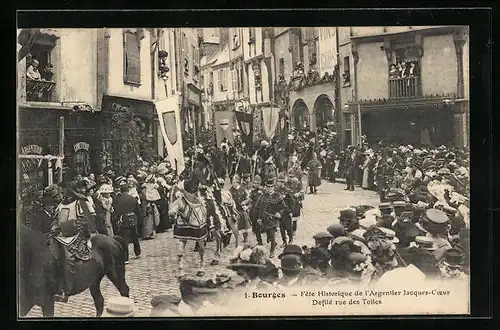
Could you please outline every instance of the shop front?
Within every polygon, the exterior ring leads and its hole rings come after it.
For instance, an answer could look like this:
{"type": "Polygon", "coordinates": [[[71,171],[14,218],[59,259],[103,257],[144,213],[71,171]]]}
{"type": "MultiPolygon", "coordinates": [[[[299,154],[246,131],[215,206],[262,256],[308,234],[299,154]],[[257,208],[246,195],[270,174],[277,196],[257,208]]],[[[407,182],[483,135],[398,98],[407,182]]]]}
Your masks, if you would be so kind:
{"type": "Polygon", "coordinates": [[[157,154],[157,139],[155,139],[155,135],[158,130],[158,121],[155,121],[156,115],[155,105],[152,101],[129,98],[117,96],[103,95],[100,125],[99,130],[99,137],[100,143],[98,151],[100,155],[100,168],[111,167],[118,171],[129,171],[136,165],[138,155],[144,159],[150,159],[157,154]]]}
{"type": "Polygon", "coordinates": [[[67,180],[79,174],[84,176],[99,170],[97,139],[96,131],[99,124],[99,114],[86,111],[80,111],[45,109],[20,109],[19,110],[19,155],[32,155],[28,157],[23,156],[21,165],[25,167],[23,174],[37,178],[36,180],[46,185],[57,182],[56,178],[59,178],[59,174],[53,174],[56,169],[62,169],[63,180],[67,180]],[[35,159],[34,155],[43,156],[35,159]],[[64,150],[61,152],[61,145],[64,150]]]}

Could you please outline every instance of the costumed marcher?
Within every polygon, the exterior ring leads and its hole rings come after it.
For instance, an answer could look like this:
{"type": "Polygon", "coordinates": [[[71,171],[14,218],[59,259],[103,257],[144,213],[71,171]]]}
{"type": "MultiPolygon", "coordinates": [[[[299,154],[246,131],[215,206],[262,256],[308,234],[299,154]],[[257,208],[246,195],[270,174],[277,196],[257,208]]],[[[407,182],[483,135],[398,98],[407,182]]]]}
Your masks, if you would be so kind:
{"type": "Polygon", "coordinates": [[[317,189],[321,184],[321,175],[320,177],[322,167],[321,162],[317,159],[317,155],[314,151],[312,154],[312,158],[309,162],[307,166],[308,176],[308,184],[310,189],[310,193],[315,194],[317,193],[317,189]]]}
{"type": "Polygon", "coordinates": [[[243,241],[245,244],[248,240],[248,232],[251,226],[250,221],[249,215],[246,209],[245,210],[245,205],[248,201],[249,197],[245,188],[241,184],[241,180],[239,175],[235,174],[233,177],[232,186],[229,191],[235,203],[236,209],[238,214],[236,219],[237,223],[238,229],[243,235],[243,241]]]}
{"type": "Polygon", "coordinates": [[[284,196],[276,192],[275,189],[276,177],[270,176],[265,183],[266,185],[262,194],[258,200],[256,205],[257,211],[257,220],[262,232],[265,232],[268,240],[271,244],[270,255],[272,259],[274,256],[276,245],[276,240],[275,235],[281,216],[282,218],[283,213],[287,211],[287,206],[284,200],[284,196]]]}
{"type": "Polygon", "coordinates": [[[273,157],[271,154],[266,160],[262,166],[260,173],[261,179],[262,177],[263,182],[266,182],[269,178],[274,177],[274,179],[277,175],[277,169],[275,163],[274,165],[273,157]]]}
{"type": "Polygon", "coordinates": [[[293,235],[295,235],[297,228],[298,218],[300,217],[302,208],[303,206],[304,194],[302,182],[297,178],[293,172],[289,174],[289,178],[287,182],[287,187],[289,191],[291,196],[289,208],[292,214],[292,227],[293,235]]]}
{"type": "Polygon", "coordinates": [[[129,188],[124,181],[120,186],[121,194],[113,199],[114,217],[119,234],[123,239],[123,248],[126,254],[126,264],[129,260],[129,242],[132,241],[136,258],[139,258],[141,254],[141,248],[138,235],[138,228],[137,230],[138,219],[141,212],[137,199],[129,194],[129,188]]]}
{"type": "Polygon", "coordinates": [[[289,189],[285,186],[287,181],[285,174],[279,174],[276,184],[275,191],[280,194],[284,196],[284,200],[287,206],[287,212],[283,212],[282,216],[279,220],[279,224],[282,241],[282,248],[289,244],[293,243],[293,232],[292,215],[290,211],[292,204],[292,196],[289,189]]]}
{"type": "Polygon", "coordinates": [[[58,270],[60,287],[58,288],[58,292],[55,296],[55,301],[67,302],[68,296],[72,294],[74,288],[72,288],[74,272],[74,263],[76,258],[85,261],[91,259],[91,251],[89,245],[90,235],[97,234],[95,210],[85,194],[87,185],[84,180],[70,182],[66,185],[64,193],[65,198],[59,205],[56,210],[56,215],[49,236],[53,237],[56,241],[51,241],[50,247],[55,255],[59,265],[58,270]]]}

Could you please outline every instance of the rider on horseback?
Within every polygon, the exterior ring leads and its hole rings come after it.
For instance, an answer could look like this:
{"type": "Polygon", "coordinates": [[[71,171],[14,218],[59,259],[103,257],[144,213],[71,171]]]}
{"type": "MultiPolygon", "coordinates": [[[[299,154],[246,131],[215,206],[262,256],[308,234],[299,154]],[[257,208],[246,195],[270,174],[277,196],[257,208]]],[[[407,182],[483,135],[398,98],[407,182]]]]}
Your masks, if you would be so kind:
{"type": "Polygon", "coordinates": [[[65,198],[57,208],[54,222],[51,231],[51,235],[54,239],[51,240],[50,248],[58,261],[58,292],[55,296],[56,301],[67,302],[68,295],[72,293],[72,283],[71,278],[75,258],[85,261],[91,259],[91,251],[88,242],[92,234],[97,234],[96,226],[95,213],[90,200],[85,194],[87,186],[86,181],[80,180],[81,181],[67,183],[64,193],[65,198]]]}

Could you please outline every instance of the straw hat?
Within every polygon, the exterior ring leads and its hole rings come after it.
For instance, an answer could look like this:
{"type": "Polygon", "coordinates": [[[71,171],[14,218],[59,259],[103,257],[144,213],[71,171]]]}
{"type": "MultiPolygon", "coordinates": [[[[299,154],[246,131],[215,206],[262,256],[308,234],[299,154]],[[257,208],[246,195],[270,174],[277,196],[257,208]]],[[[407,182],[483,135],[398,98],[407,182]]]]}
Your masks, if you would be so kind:
{"type": "Polygon", "coordinates": [[[124,297],[114,297],[110,298],[107,304],[105,312],[103,313],[103,317],[133,317],[136,311],[136,308],[132,299],[124,297]]]}

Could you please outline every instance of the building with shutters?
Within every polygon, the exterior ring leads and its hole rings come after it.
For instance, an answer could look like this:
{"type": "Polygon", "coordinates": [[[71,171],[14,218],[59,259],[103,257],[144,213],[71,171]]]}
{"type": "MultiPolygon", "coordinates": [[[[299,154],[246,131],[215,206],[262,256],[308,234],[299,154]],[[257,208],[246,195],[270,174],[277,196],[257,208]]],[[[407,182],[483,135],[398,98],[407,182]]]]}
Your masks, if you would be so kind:
{"type": "Polygon", "coordinates": [[[343,135],[348,144],[358,144],[363,134],[372,142],[381,141],[419,145],[423,144],[441,145],[453,142],[459,146],[468,146],[469,134],[469,97],[468,28],[460,26],[407,26],[405,27],[362,27],[340,28],[340,53],[342,78],[341,97],[343,105],[343,135]]]}
{"type": "Polygon", "coordinates": [[[253,115],[252,125],[248,125],[253,131],[248,133],[259,138],[265,138],[269,139],[279,134],[279,128],[284,126],[280,124],[280,109],[276,101],[272,92],[274,71],[273,37],[274,32],[273,28],[253,27],[243,29],[244,57],[245,68],[248,75],[248,99],[249,107],[238,110],[253,115]]]}

